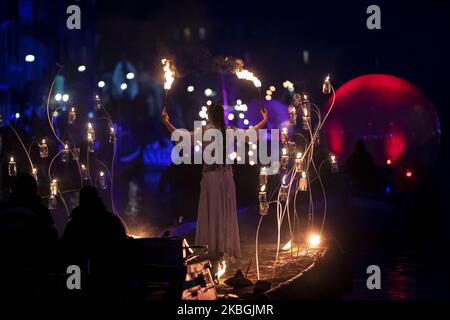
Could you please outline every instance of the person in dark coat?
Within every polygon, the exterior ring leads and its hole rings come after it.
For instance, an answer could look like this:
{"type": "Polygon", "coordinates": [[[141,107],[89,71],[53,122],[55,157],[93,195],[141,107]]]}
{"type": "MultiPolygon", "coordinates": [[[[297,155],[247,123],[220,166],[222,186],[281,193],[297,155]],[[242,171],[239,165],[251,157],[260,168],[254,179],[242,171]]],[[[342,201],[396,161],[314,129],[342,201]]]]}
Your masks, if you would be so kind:
{"type": "Polygon", "coordinates": [[[117,280],[122,276],[124,271],[120,268],[125,262],[124,250],[127,236],[124,226],[119,218],[107,210],[95,187],[89,186],[81,188],[79,199],[79,206],[73,210],[68,223],[61,239],[61,245],[63,258],[65,265],[77,265],[81,268],[83,277],[82,282],[82,287],[87,290],[89,295],[100,295],[105,298],[120,294],[117,289],[120,287],[117,280]]]}
{"type": "Polygon", "coordinates": [[[9,200],[0,205],[0,261],[0,280],[2,291],[7,291],[9,296],[16,296],[20,298],[41,296],[49,276],[56,268],[57,257],[58,235],[51,215],[47,207],[41,204],[41,200],[37,193],[37,183],[33,176],[26,174],[20,174],[12,187],[12,192],[9,200]]]}
{"type": "Polygon", "coordinates": [[[373,191],[376,186],[376,167],[371,154],[366,149],[364,141],[361,139],[356,141],[355,149],[345,164],[344,171],[348,174],[352,181],[353,186],[356,190],[363,191],[373,191]]]}

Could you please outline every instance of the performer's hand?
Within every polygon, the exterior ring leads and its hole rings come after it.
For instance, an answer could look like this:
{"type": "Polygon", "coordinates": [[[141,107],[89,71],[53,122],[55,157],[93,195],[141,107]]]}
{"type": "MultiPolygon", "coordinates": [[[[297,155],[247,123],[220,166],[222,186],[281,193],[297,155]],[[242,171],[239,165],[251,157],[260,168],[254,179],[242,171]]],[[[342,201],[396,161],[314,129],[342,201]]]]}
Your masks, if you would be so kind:
{"type": "Polygon", "coordinates": [[[265,107],[262,107],[260,111],[262,115],[264,120],[267,120],[268,118],[268,113],[265,107]]]}
{"type": "Polygon", "coordinates": [[[161,117],[164,123],[165,122],[169,122],[169,116],[167,112],[165,106],[162,111],[161,117]]]}

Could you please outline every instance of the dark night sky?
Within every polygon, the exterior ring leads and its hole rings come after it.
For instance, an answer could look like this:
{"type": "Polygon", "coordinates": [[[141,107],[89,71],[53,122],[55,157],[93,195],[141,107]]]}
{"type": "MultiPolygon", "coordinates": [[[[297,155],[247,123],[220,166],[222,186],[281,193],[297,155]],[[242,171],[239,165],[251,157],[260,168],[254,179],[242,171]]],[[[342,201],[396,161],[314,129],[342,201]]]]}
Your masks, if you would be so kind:
{"type": "Polygon", "coordinates": [[[105,67],[116,62],[120,55],[140,59],[165,53],[175,54],[180,65],[185,65],[185,73],[205,71],[195,67],[195,57],[206,53],[212,56],[229,54],[241,57],[264,79],[279,82],[289,78],[307,87],[313,83],[320,82],[324,74],[331,72],[336,83],[342,83],[356,76],[366,73],[388,73],[407,79],[420,87],[433,102],[439,114],[443,132],[440,158],[436,166],[439,170],[448,173],[444,151],[449,145],[445,128],[450,127],[447,95],[450,48],[448,33],[450,29],[450,5],[442,1],[281,1],[167,1],[161,2],[128,0],[124,6],[123,1],[101,1],[97,2],[96,19],[100,40],[97,54],[104,58],[105,67]],[[196,28],[205,26],[209,32],[207,42],[190,44],[174,40],[170,33],[187,27],[196,28]],[[379,4],[383,21],[381,30],[371,31],[366,28],[366,7],[371,4],[379,4]],[[301,63],[301,52],[305,49],[309,50],[311,62],[306,66],[301,63]]]}

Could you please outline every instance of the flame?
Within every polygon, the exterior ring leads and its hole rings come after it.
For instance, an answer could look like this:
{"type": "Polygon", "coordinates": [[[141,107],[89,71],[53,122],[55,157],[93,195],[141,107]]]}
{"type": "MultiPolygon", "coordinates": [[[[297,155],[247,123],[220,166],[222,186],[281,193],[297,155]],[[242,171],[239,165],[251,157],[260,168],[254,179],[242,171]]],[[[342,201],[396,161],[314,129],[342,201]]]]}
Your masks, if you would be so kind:
{"type": "Polygon", "coordinates": [[[255,84],[253,85],[258,88],[261,87],[261,82],[253,73],[248,71],[249,70],[241,69],[236,71],[236,74],[239,79],[243,79],[251,81],[255,84]]]}
{"type": "Polygon", "coordinates": [[[311,248],[317,247],[320,244],[321,240],[320,235],[316,234],[311,234],[309,238],[309,244],[311,248]]]}
{"type": "Polygon", "coordinates": [[[216,274],[217,280],[221,280],[219,279],[225,274],[227,266],[226,267],[226,263],[224,259],[221,263],[220,261],[218,265],[218,270],[216,274]]]}
{"type": "Polygon", "coordinates": [[[171,61],[168,59],[162,59],[161,62],[164,66],[163,68],[164,72],[164,76],[165,80],[164,85],[164,89],[167,90],[171,89],[171,87],[174,81],[174,77],[175,73],[171,64],[171,61]]]}
{"type": "Polygon", "coordinates": [[[290,239],[282,248],[282,250],[290,250],[292,246],[292,242],[290,239]]]}

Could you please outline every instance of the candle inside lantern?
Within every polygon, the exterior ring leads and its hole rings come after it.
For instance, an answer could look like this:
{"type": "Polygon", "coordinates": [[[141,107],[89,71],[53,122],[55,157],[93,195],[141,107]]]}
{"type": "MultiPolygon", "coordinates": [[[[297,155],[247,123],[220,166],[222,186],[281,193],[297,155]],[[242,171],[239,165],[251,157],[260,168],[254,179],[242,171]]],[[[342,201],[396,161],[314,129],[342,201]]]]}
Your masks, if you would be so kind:
{"type": "Polygon", "coordinates": [[[267,185],[267,168],[265,167],[261,167],[260,171],[259,180],[260,186],[267,185]]]}
{"type": "Polygon", "coordinates": [[[290,120],[290,124],[295,125],[296,125],[297,121],[297,114],[295,106],[294,108],[293,106],[289,114],[290,120]]]}
{"type": "Polygon", "coordinates": [[[64,149],[62,150],[61,159],[62,162],[67,163],[69,160],[70,152],[68,143],[66,142],[64,145],[64,149]]]}
{"type": "Polygon", "coordinates": [[[95,130],[92,124],[93,123],[88,122],[87,127],[87,133],[90,134],[92,140],[96,139],[95,138],[95,130]]]}
{"type": "Polygon", "coordinates": [[[261,186],[259,194],[260,216],[261,215],[267,215],[269,206],[267,201],[267,197],[266,186],[265,184],[261,186]]]}
{"type": "Polygon", "coordinates": [[[330,156],[331,160],[331,172],[333,173],[337,173],[339,172],[339,168],[338,163],[336,159],[336,156],[334,155],[332,155],[330,156]]]}
{"type": "Polygon", "coordinates": [[[95,98],[96,106],[96,110],[100,110],[102,106],[101,104],[101,100],[98,94],[97,96],[96,94],[95,98]]]}
{"type": "Polygon", "coordinates": [[[58,180],[54,179],[50,182],[50,194],[54,196],[56,196],[58,192],[58,188],[57,181],[58,180]]]}
{"type": "Polygon", "coordinates": [[[110,127],[109,138],[109,143],[115,144],[116,142],[117,144],[117,140],[114,126],[112,126],[110,127]]]}
{"type": "Polygon", "coordinates": [[[289,155],[294,155],[297,148],[295,141],[288,141],[288,147],[289,155]]]}
{"type": "Polygon", "coordinates": [[[8,175],[11,176],[16,176],[17,174],[17,167],[15,159],[13,156],[11,156],[8,163],[8,175]]]}
{"type": "Polygon", "coordinates": [[[87,142],[88,152],[93,153],[95,149],[94,146],[95,132],[93,127],[91,123],[88,123],[87,128],[87,142]]]}
{"type": "Polygon", "coordinates": [[[293,107],[299,108],[300,106],[301,108],[302,102],[302,95],[298,93],[295,93],[293,97],[293,107]]]}
{"type": "Polygon", "coordinates": [[[296,156],[295,163],[296,171],[299,175],[303,169],[303,164],[302,153],[300,152],[298,152],[296,156]]]}
{"type": "Polygon", "coordinates": [[[87,167],[83,164],[82,163],[80,167],[81,175],[82,179],[85,180],[89,180],[89,173],[87,167]]]}
{"type": "Polygon", "coordinates": [[[107,187],[108,187],[106,182],[105,173],[102,171],[99,172],[98,182],[98,186],[103,190],[107,189],[107,187]]]}
{"type": "Polygon", "coordinates": [[[282,168],[285,169],[287,168],[289,161],[289,157],[287,148],[283,147],[282,149],[281,164],[282,168]]]}
{"type": "Polygon", "coordinates": [[[330,76],[328,75],[325,79],[323,85],[323,90],[322,90],[324,94],[329,94],[331,93],[331,89],[330,76]]]}
{"type": "Polygon", "coordinates": [[[302,108],[307,110],[308,114],[310,113],[310,103],[309,98],[307,94],[303,94],[302,99],[302,108]]]}
{"type": "Polygon", "coordinates": [[[281,201],[286,201],[287,199],[288,188],[288,184],[286,182],[286,175],[284,175],[282,179],[282,183],[280,188],[279,199],[281,201]]]}
{"type": "Polygon", "coordinates": [[[48,209],[52,210],[56,209],[57,203],[56,194],[57,196],[58,190],[57,181],[58,180],[54,179],[50,182],[50,196],[48,200],[48,209]]]}
{"type": "Polygon", "coordinates": [[[48,146],[45,139],[42,139],[41,144],[39,144],[39,152],[40,158],[47,158],[49,154],[48,150],[48,146]]]}
{"type": "Polygon", "coordinates": [[[288,139],[288,130],[285,126],[283,129],[282,127],[281,136],[281,141],[284,146],[287,143],[288,139]]]}
{"type": "Polygon", "coordinates": [[[299,180],[298,187],[300,191],[307,191],[308,189],[307,175],[305,171],[302,171],[301,174],[301,176],[299,180]]]}
{"type": "Polygon", "coordinates": [[[302,118],[303,122],[303,129],[308,130],[310,126],[309,123],[310,118],[309,114],[309,110],[307,108],[303,107],[303,114],[302,118]]]}
{"type": "Polygon", "coordinates": [[[76,111],[74,107],[72,107],[69,112],[68,117],[68,123],[69,125],[74,123],[76,119],[76,111]]]}

